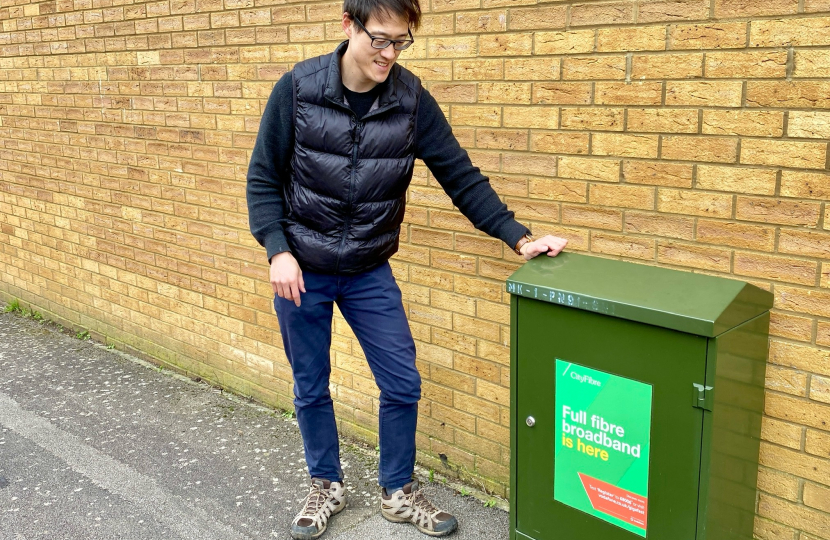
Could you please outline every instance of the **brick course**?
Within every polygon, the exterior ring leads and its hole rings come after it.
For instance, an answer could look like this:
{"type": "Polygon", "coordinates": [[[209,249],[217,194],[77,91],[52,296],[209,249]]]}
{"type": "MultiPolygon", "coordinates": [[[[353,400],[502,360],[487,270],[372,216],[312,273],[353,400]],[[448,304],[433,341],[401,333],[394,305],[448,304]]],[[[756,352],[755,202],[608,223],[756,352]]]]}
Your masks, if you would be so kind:
{"type": "MultiPolygon", "coordinates": [[[[536,233],[568,237],[572,250],[749,280],[775,293],[756,527],[758,538],[830,539],[830,495],[830,185],[828,142],[830,134],[830,2],[823,0],[653,0],[579,1],[436,0],[424,6],[424,26],[400,62],[417,73],[440,103],[461,142],[520,219],[536,233]]],[[[130,3],[119,0],[54,0],[36,3],[9,0],[0,11],[0,295],[19,298],[51,317],[161,363],[275,405],[290,407],[291,380],[273,310],[264,254],[248,233],[244,195],[246,168],[264,107],[275,81],[301,59],[328,52],[342,39],[339,2],[307,3],[266,0],[170,0],[130,3]]],[[[502,280],[522,262],[509,249],[473,230],[421,163],[411,185],[400,253],[392,260],[416,340],[424,387],[418,438],[420,462],[477,479],[497,493],[507,494],[509,454],[509,310],[502,280]]],[[[377,393],[355,337],[337,314],[332,347],[332,386],[342,431],[371,441],[376,439],[377,393]]]]}

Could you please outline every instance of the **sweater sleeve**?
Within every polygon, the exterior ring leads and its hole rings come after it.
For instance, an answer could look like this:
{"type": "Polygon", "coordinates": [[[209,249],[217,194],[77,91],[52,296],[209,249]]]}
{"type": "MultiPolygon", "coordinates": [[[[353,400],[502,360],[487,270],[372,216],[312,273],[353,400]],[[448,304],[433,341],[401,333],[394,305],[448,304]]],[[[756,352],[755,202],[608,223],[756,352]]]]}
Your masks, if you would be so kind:
{"type": "Polygon", "coordinates": [[[290,72],[282,76],[272,91],[263,114],[248,169],[246,192],[250,229],[253,236],[266,250],[268,261],[276,254],[290,250],[287,243],[283,226],[285,215],[285,203],[284,188],[289,179],[291,155],[293,151],[294,140],[293,129],[293,89],[292,76],[290,72]]]}
{"type": "Polygon", "coordinates": [[[528,228],[515,220],[513,211],[509,211],[490,184],[489,179],[481,173],[479,168],[473,166],[468,154],[460,145],[438,104],[427,90],[422,89],[416,121],[416,157],[422,159],[458,209],[478,229],[491,236],[501,239],[512,249],[523,235],[529,233],[528,228]]]}

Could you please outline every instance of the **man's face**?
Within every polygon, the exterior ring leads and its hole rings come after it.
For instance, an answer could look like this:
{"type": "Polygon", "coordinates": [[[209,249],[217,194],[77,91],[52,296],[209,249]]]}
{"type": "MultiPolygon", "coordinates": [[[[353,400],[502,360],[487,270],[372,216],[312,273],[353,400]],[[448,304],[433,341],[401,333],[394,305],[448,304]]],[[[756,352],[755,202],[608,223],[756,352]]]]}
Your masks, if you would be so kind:
{"type": "Polygon", "coordinates": [[[403,18],[392,16],[380,18],[373,15],[366,21],[361,21],[368,32],[363,32],[359,27],[345,12],[342,21],[344,31],[349,37],[349,45],[345,54],[349,57],[349,64],[350,72],[348,76],[355,79],[350,86],[355,86],[359,88],[349,88],[355,91],[367,91],[376,85],[385,81],[401,51],[395,50],[394,45],[390,45],[384,49],[376,49],[371,46],[372,41],[368,34],[378,37],[396,40],[409,39],[409,29],[407,20],[403,18]]]}

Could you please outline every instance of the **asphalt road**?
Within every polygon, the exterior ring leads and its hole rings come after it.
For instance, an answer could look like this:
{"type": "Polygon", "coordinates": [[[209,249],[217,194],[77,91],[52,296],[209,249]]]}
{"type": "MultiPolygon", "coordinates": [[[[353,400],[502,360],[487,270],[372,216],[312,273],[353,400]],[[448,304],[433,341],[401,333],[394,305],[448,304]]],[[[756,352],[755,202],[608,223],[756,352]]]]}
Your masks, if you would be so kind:
{"type": "MultiPolygon", "coordinates": [[[[0,314],[0,540],[191,539],[227,540],[289,538],[288,528],[307,491],[308,481],[297,422],[189,379],[158,370],[142,361],[60,332],[54,327],[12,314],[0,314]]],[[[426,539],[413,525],[389,523],[379,516],[379,489],[376,483],[376,455],[343,444],[343,460],[350,505],[331,522],[323,540],[426,539]]],[[[453,539],[499,540],[508,538],[508,514],[496,508],[487,508],[479,501],[436,482],[425,484],[425,490],[435,503],[459,517],[460,526],[453,539]]]]}

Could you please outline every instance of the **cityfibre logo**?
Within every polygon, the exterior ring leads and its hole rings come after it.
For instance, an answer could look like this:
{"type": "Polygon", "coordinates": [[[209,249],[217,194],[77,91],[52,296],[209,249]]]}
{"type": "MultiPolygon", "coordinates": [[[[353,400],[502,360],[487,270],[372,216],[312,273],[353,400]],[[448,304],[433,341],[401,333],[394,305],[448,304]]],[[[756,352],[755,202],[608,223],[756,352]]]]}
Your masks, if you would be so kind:
{"type": "Polygon", "coordinates": [[[570,364],[562,375],[569,375],[572,379],[576,380],[581,383],[599,387],[603,386],[600,381],[596,380],[589,375],[585,374],[580,374],[576,369],[572,369],[574,364],[570,364]]]}

